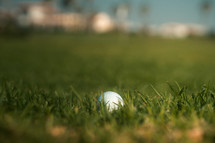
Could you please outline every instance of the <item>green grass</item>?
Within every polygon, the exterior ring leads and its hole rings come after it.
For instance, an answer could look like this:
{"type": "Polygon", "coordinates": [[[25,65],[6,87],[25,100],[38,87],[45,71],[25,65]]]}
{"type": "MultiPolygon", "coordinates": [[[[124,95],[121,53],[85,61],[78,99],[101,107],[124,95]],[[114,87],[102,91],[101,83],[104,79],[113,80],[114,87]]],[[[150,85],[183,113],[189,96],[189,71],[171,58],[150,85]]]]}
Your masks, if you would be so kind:
{"type": "Polygon", "coordinates": [[[215,39],[200,38],[178,39],[172,40],[157,38],[151,38],[138,35],[124,35],[116,34],[98,35],[86,34],[60,35],[39,34],[26,37],[14,38],[0,38],[0,142],[94,142],[190,142],[214,142],[215,138],[215,79],[215,39]],[[98,107],[97,100],[98,96],[103,92],[109,90],[115,91],[121,95],[125,102],[125,106],[119,110],[110,113],[104,108],[98,107]]]}

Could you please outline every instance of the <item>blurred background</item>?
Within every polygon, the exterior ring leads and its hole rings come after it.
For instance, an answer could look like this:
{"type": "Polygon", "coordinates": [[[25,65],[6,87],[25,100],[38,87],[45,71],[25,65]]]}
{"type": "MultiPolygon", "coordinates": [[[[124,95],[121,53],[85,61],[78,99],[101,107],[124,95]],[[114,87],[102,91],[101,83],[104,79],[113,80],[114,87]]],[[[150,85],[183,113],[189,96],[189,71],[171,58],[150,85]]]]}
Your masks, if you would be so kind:
{"type": "Polygon", "coordinates": [[[214,83],[215,75],[215,55],[215,45],[214,41],[215,29],[215,0],[127,0],[27,0],[0,0],[0,81],[10,81],[18,83],[50,89],[60,89],[64,91],[72,86],[79,91],[84,92],[112,89],[138,89],[146,92],[150,84],[159,85],[164,92],[166,81],[176,81],[191,87],[201,87],[201,85],[210,82],[214,83]]]}
{"type": "Polygon", "coordinates": [[[213,36],[215,32],[215,0],[192,0],[188,1],[184,0],[165,0],[161,1],[157,0],[108,0],[110,1],[102,0],[0,0],[0,33],[17,33],[21,34],[32,31],[68,32],[90,32],[101,33],[117,31],[117,32],[132,33],[140,33],[151,36],[160,36],[170,38],[184,38],[190,36],[213,36]]]}

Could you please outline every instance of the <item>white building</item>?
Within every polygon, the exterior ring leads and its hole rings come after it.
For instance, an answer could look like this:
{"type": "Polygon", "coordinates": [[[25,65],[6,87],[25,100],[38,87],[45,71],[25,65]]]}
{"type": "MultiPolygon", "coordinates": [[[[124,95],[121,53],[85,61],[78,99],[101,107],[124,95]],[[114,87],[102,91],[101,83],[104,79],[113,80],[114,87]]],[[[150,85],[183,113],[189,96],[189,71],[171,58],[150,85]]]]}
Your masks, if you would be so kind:
{"type": "Polygon", "coordinates": [[[60,13],[57,9],[52,3],[46,2],[34,2],[30,3],[25,3],[20,7],[21,11],[21,13],[22,14],[18,15],[18,21],[20,25],[25,26],[30,26],[46,28],[53,28],[58,27],[62,28],[66,30],[80,30],[85,28],[86,26],[86,19],[83,15],[76,13],[60,13]]]}
{"type": "Polygon", "coordinates": [[[114,22],[112,20],[107,14],[103,13],[99,13],[95,15],[94,15],[91,22],[91,26],[92,30],[98,33],[102,33],[112,31],[114,28],[114,22]]]}
{"type": "Polygon", "coordinates": [[[197,36],[203,36],[205,34],[205,30],[203,26],[195,24],[190,24],[174,23],[166,23],[162,25],[158,28],[158,30],[157,31],[159,36],[161,36],[167,38],[185,38],[192,35],[197,36]]]}
{"type": "Polygon", "coordinates": [[[86,21],[84,16],[80,14],[76,13],[55,13],[57,14],[53,14],[48,16],[44,20],[42,24],[43,27],[61,27],[68,31],[75,30],[81,30],[85,29],[86,25],[86,21]]]}
{"type": "Polygon", "coordinates": [[[18,22],[22,25],[27,26],[27,25],[42,26],[44,21],[47,17],[48,16],[53,15],[51,14],[57,13],[57,9],[51,3],[47,2],[30,2],[26,3],[27,2],[23,3],[20,6],[18,18],[18,22]]]}

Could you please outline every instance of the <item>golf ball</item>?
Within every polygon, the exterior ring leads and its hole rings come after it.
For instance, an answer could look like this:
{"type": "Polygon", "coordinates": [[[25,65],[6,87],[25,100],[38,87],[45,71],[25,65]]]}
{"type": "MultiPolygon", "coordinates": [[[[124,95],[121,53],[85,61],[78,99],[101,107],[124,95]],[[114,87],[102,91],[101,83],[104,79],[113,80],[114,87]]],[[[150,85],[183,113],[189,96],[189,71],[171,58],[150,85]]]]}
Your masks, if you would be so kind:
{"type": "Polygon", "coordinates": [[[105,92],[101,95],[100,96],[98,99],[98,100],[101,104],[103,102],[107,108],[110,112],[119,108],[120,104],[122,107],[124,104],[123,100],[119,94],[115,92],[110,91],[106,91],[108,92],[105,92]]]}

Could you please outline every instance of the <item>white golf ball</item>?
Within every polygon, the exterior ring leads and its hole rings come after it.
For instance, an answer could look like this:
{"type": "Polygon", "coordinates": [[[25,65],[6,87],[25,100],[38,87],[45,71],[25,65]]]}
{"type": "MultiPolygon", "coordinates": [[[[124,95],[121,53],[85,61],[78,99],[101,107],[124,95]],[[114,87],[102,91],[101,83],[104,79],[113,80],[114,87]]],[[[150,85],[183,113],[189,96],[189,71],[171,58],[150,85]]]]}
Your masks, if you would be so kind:
{"type": "Polygon", "coordinates": [[[98,101],[101,102],[99,103],[104,102],[104,103],[107,108],[109,112],[110,110],[110,112],[119,108],[120,104],[122,107],[124,104],[123,100],[120,95],[115,92],[109,91],[105,92],[103,93],[105,94],[100,95],[100,98],[99,96],[98,101]]]}

